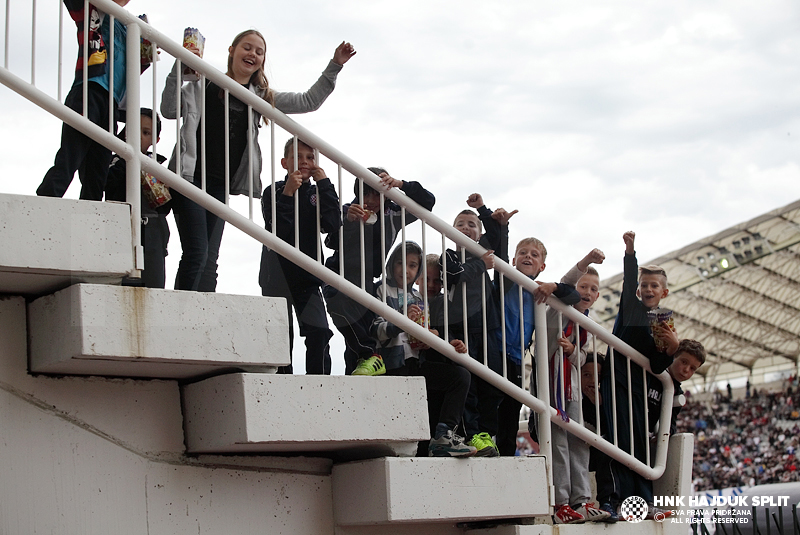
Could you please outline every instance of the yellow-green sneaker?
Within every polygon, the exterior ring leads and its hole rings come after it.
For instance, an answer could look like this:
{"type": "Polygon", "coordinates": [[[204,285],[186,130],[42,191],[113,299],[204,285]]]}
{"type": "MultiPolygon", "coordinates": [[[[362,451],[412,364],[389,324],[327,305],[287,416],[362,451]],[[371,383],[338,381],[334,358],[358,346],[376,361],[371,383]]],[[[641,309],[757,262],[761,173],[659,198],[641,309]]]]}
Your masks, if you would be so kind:
{"type": "Polygon", "coordinates": [[[360,360],[351,375],[366,376],[377,376],[385,374],[386,370],[384,363],[380,355],[372,355],[370,358],[360,360]]]}
{"type": "Polygon", "coordinates": [[[496,457],[500,455],[496,445],[490,436],[486,432],[482,432],[473,436],[469,444],[477,449],[475,456],[496,457]]]}

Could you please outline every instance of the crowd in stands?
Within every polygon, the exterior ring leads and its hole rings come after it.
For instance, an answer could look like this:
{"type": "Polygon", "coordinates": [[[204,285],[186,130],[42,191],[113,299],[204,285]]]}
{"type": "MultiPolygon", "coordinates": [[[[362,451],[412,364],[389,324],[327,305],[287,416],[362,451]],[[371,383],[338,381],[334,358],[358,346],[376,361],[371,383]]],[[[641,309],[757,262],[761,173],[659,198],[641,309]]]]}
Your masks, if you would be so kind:
{"type": "Polygon", "coordinates": [[[689,401],[680,414],[678,420],[678,432],[694,433],[696,438],[693,465],[693,481],[696,491],[765,484],[800,481],[798,453],[800,449],[800,391],[795,377],[783,390],[771,392],[754,389],[752,393],[739,398],[718,394],[711,402],[689,401]]]}

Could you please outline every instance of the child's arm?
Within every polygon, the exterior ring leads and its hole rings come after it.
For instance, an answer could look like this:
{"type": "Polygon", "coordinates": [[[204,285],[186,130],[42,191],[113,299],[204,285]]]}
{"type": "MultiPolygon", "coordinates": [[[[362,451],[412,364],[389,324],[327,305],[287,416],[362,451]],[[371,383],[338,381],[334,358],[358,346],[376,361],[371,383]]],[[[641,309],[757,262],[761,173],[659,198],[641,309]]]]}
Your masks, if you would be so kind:
{"type": "Polygon", "coordinates": [[[544,303],[550,295],[554,295],[565,304],[570,306],[580,302],[580,295],[572,285],[562,283],[539,283],[538,288],[533,292],[537,303],[544,303]]]}
{"type": "MultiPolygon", "coordinates": [[[[470,256],[465,262],[461,263],[459,254],[451,250],[446,250],[447,287],[451,288],[456,285],[463,282],[469,282],[482,276],[488,269],[492,269],[494,264],[492,251],[488,251],[481,257],[470,256]]],[[[442,259],[440,257],[440,267],[442,263],[442,259]]]]}

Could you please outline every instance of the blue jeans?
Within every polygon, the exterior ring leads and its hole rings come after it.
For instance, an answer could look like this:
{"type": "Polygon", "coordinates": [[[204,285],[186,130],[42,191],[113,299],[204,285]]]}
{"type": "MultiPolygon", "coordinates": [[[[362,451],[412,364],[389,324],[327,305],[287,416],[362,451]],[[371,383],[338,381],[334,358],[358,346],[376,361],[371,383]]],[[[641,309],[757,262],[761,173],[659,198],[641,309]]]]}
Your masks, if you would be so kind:
{"type": "MultiPolygon", "coordinates": [[[[172,189],[172,207],[181,242],[182,254],[177,273],[174,288],[180,290],[215,292],[217,280],[217,262],[225,221],[176,191],[172,189]]],[[[207,193],[224,203],[224,183],[207,181],[207,193]]]]}

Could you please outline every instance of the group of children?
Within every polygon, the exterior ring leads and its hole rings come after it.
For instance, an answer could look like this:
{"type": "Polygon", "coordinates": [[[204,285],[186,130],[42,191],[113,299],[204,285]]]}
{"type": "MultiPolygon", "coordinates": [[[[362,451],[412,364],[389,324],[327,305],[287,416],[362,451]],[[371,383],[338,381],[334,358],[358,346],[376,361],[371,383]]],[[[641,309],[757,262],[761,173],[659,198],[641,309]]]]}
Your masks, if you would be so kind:
{"type": "MultiPolygon", "coordinates": [[[[378,190],[356,179],[353,200],[339,209],[339,198],[330,179],[317,164],[314,148],[294,137],[285,144],[281,165],[287,172],[285,179],[265,188],[261,200],[266,229],[319,262],[321,232],[327,234],[325,245],[334,252],[324,265],[446,341],[459,353],[465,353],[522,388],[524,355],[534,339],[534,303],[542,303],[552,295],[586,316],[599,294],[599,275],[591,265],[604,262],[603,252],[593,249],[557,283],[542,283],[531,293],[504,276],[489,277],[496,257],[509,261],[508,224],[516,211],[490,210],[479,193],[468,196],[468,208],[457,215],[453,227],[488,251],[479,257],[461,246],[424,257],[422,247],[408,240],[393,248],[399,232],[416,219],[381,194],[395,188],[428,211],[434,207],[434,195],[417,182],[396,180],[383,168],[369,168],[381,180],[378,190]]],[[[452,457],[514,455],[521,402],[457,364],[352,298],[264,246],[259,277],[263,295],[286,297],[290,316],[293,308],[306,344],[306,373],[330,374],[328,313],[344,338],[346,373],[354,375],[411,375],[425,377],[432,439],[421,445],[421,454],[452,457]]],[[[662,387],[657,377],[644,378],[641,366],[612,351],[605,363],[593,350],[592,334],[549,308],[546,317],[548,355],[533,355],[549,360],[551,404],[562,417],[593,426],[644,463],[647,442],[658,424],[662,387]]],[[[212,82],[191,81],[180,86],[177,61],[163,92],[161,110],[166,118],[184,118],[178,145],[168,166],[184,178],[223,202],[228,178],[230,194],[260,193],[261,156],[256,139],[261,116],[231,95],[226,108],[224,92],[212,82]]],[[[648,358],[653,374],[668,371],[677,390],[703,363],[706,355],[700,342],[679,339],[667,323],[652,324],[648,315],[668,293],[666,274],[659,266],[637,267],[633,232],[625,233],[624,283],[614,334],[648,358]]],[[[652,483],[616,461],[595,451],[599,509],[589,501],[590,447],[556,425],[551,426],[557,522],[616,521],[620,502],[634,494],[653,504],[652,483]]],[[[143,206],[144,285],[164,288],[164,258],[169,234],[164,216],[173,209],[183,251],[174,288],[214,292],[218,257],[224,222],[175,190],[170,203],[158,208],[143,206]]],[[[60,149],[37,194],[62,197],[76,170],[80,171],[82,199],[125,201],[125,161],[65,124],[60,149]]],[[[355,52],[350,43],[341,43],[319,80],[305,94],[272,91],[264,74],[265,40],[259,32],[250,29],[236,36],[229,50],[227,75],[286,114],[315,111],[333,90],[337,74],[355,52]]],[[[110,81],[106,47],[110,18],[91,6],[87,118],[104,127],[108,124],[109,98],[118,106],[124,99],[124,43],[125,27],[115,28],[114,81],[110,81]]],[[[518,242],[510,264],[532,281],[545,269],[546,247],[534,237],[518,242]]],[[[156,112],[142,108],[141,150],[146,153],[162,128],[156,112]]],[[[82,51],[67,106],[82,111],[82,51]]],[[[83,2],[63,0],[78,27],[79,43],[83,43],[83,2]]],[[[122,7],[130,0],[113,0],[122,7]]],[[[280,372],[293,373],[291,364],[280,372]]]]}

